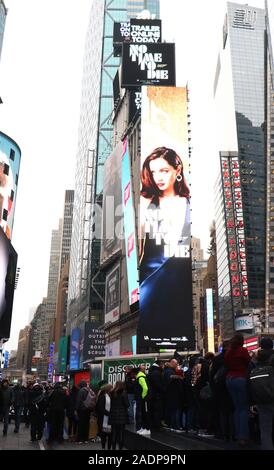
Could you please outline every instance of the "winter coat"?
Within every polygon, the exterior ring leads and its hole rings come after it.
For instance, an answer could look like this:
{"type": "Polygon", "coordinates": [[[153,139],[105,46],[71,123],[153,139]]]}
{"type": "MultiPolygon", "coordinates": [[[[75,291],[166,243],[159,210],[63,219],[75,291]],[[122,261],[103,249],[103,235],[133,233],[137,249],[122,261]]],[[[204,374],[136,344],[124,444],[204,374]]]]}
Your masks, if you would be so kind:
{"type": "Polygon", "coordinates": [[[144,399],[147,397],[148,393],[148,389],[147,378],[145,373],[140,371],[136,376],[135,399],[141,398],[144,399]]]}
{"type": "Polygon", "coordinates": [[[84,402],[88,394],[89,390],[87,387],[81,387],[77,395],[76,404],[76,409],[77,411],[82,410],[88,411],[84,404],[84,402]]]}
{"type": "Polygon", "coordinates": [[[95,408],[95,414],[96,412],[98,426],[99,436],[103,433],[103,425],[104,415],[109,416],[110,412],[105,409],[106,405],[106,392],[100,392],[99,396],[98,396],[95,408]]]}
{"type": "Polygon", "coordinates": [[[111,403],[109,420],[109,424],[114,425],[124,425],[128,423],[128,410],[129,404],[128,397],[126,392],[122,390],[119,391],[115,393],[113,391],[111,394],[111,403]]]}
{"type": "Polygon", "coordinates": [[[0,409],[4,410],[9,409],[10,406],[12,401],[12,392],[10,387],[4,388],[6,387],[2,387],[0,390],[0,409]]]}
{"type": "Polygon", "coordinates": [[[247,374],[248,367],[251,360],[247,349],[239,345],[236,349],[229,348],[225,353],[225,364],[228,368],[227,377],[237,377],[246,378],[247,374]]]}
{"type": "Polygon", "coordinates": [[[166,388],[165,399],[168,406],[170,410],[175,410],[181,408],[183,404],[183,378],[176,374],[176,369],[169,367],[164,368],[164,379],[166,388]]]}
{"type": "Polygon", "coordinates": [[[151,397],[152,399],[159,398],[163,396],[165,392],[164,379],[162,370],[159,366],[155,365],[152,365],[149,370],[147,378],[149,383],[151,387],[151,397]]]}
{"type": "Polygon", "coordinates": [[[126,390],[128,394],[133,394],[135,393],[136,381],[136,374],[132,371],[131,371],[126,374],[125,379],[126,390]]]}
{"type": "Polygon", "coordinates": [[[49,411],[63,411],[68,408],[68,397],[64,389],[60,387],[54,389],[51,393],[48,398],[48,407],[49,411]]]}
{"type": "Polygon", "coordinates": [[[16,386],[13,387],[12,394],[12,401],[14,406],[17,407],[24,407],[25,405],[26,395],[26,391],[24,387],[16,385],[16,386]]]}
{"type": "Polygon", "coordinates": [[[47,399],[45,395],[42,387],[34,387],[31,391],[30,389],[29,398],[29,411],[31,416],[44,415],[46,411],[47,407],[47,399]]]}

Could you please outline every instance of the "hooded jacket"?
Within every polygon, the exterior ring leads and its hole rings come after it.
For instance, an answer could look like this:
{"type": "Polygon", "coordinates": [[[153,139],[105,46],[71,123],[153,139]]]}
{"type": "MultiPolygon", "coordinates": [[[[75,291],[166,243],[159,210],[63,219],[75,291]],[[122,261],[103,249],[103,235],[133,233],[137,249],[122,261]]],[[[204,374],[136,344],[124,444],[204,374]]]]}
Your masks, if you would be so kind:
{"type": "Polygon", "coordinates": [[[136,376],[136,397],[140,397],[141,395],[142,399],[145,399],[147,397],[148,393],[148,388],[146,376],[144,372],[140,371],[136,376]]]}

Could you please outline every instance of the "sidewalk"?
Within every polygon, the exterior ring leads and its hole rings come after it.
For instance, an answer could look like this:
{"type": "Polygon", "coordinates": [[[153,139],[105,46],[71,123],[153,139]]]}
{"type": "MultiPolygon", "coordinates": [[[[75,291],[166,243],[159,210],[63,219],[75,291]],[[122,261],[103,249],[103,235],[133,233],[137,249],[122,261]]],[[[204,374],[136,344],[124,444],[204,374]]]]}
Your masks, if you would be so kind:
{"type": "Polygon", "coordinates": [[[0,423],[0,450],[40,450],[38,442],[30,442],[30,429],[25,427],[24,423],[21,424],[19,433],[14,433],[14,423],[12,422],[9,426],[7,436],[3,437],[3,423],[0,423]]]}

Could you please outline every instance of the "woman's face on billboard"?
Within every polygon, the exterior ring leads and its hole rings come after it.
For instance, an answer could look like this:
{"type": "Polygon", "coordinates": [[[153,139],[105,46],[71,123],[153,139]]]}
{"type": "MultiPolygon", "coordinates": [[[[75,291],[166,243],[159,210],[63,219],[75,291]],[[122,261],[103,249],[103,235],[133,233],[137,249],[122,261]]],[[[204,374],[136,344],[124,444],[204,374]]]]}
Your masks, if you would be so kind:
{"type": "Polygon", "coordinates": [[[180,170],[176,169],[168,163],[165,159],[161,157],[151,161],[149,165],[150,165],[150,170],[155,183],[159,189],[159,190],[163,192],[168,191],[174,191],[174,185],[176,181],[176,177],[180,172],[180,170]]]}

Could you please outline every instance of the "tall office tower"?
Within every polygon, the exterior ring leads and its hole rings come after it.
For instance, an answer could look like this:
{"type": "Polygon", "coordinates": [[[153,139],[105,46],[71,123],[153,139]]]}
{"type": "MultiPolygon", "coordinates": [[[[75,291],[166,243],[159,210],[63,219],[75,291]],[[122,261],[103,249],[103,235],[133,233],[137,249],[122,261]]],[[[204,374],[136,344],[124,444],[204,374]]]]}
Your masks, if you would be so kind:
{"type": "Polygon", "coordinates": [[[65,195],[61,242],[61,251],[59,273],[58,279],[57,294],[56,311],[54,331],[55,350],[58,350],[59,339],[62,334],[65,334],[65,330],[67,318],[67,309],[68,287],[69,270],[72,229],[73,212],[74,194],[74,190],[66,190],[65,195]]]}
{"type": "Polygon", "coordinates": [[[266,200],[267,222],[266,233],[266,284],[265,307],[265,333],[274,333],[274,179],[273,175],[274,169],[274,76],[273,53],[274,23],[274,0],[265,1],[267,14],[266,17],[266,25],[267,31],[266,38],[267,54],[266,52],[267,80],[267,114],[266,112],[267,120],[266,126],[267,130],[266,154],[267,156],[267,172],[266,181],[267,187],[266,200]]]}
{"type": "Polygon", "coordinates": [[[63,214],[62,237],[61,238],[61,254],[59,272],[59,279],[60,279],[64,267],[67,261],[69,261],[70,255],[71,244],[72,228],[73,212],[74,194],[74,190],[66,190],[65,193],[64,209],[63,214]]]}
{"type": "Polygon", "coordinates": [[[60,218],[58,229],[52,231],[49,266],[48,283],[47,296],[38,307],[31,323],[32,329],[31,339],[33,352],[31,357],[34,357],[36,351],[40,351],[40,357],[37,358],[39,376],[47,377],[48,358],[50,341],[53,341],[54,333],[53,331],[56,312],[57,297],[60,267],[61,250],[62,228],[63,222],[60,218]]]}
{"type": "Polygon", "coordinates": [[[53,230],[52,233],[50,253],[49,271],[48,280],[47,303],[48,310],[49,314],[54,316],[56,310],[57,290],[59,278],[60,268],[61,243],[62,231],[62,226],[63,222],[61,218],[59,221],[59,226],[57,230],[53,230]]]}
{"type": "Polygon", "coordinates": [[[219,305],[220,309],[221,331],[223,338],[229,337],[236,330],[242,329],[238,320],[249,311],[244,308],[260,309],[262,319],[265,305],[266,283],[266,178],[267,163],[266,154],[267,130],[266,122],[267,110],[267,76],[266,63],[267,47],[266,10],[235,3],[228,3],[223,30],[221,51],[218,58],[214,88],[217,112],[218,132],[217,131],[220,163],[220,176],[216,188],[216,226],[219,305]]]}
{"type": "MultiPolygon", "coordinates": [[[[105,161],[113,149],[113,129],[112,122],[113,100],[113,80],[121,60],[113,56],[113,23],[127,20],[129,10],[132,17],[136,15],[130,7],[136,4],[135,0],[93,0],[86,40],[83,71],[82,90],[76,171],[74,209],[71,250],[69,287],[68,300],[68,333],[75,327],[82,326],[86,320],[102,319],[103,310],[104,278],[99,271],[100,243],[101,225],[99,216],[94,218],[93,204],[102,205],[103,170],[105,161]]],[[[144,8],[144,1],[138,8],[138,12],[144,8]]],[[[154,0],[153,5],[159,4],[159,0],[154,0]]]]}
{"type": "Polygon", "coordinates": [[[6,18],[7,14],[7,10],[6,8],[3,0],[0,0],[0,57],[1,59],[1,55],[3,40],[4,33],[6,18]]]}

